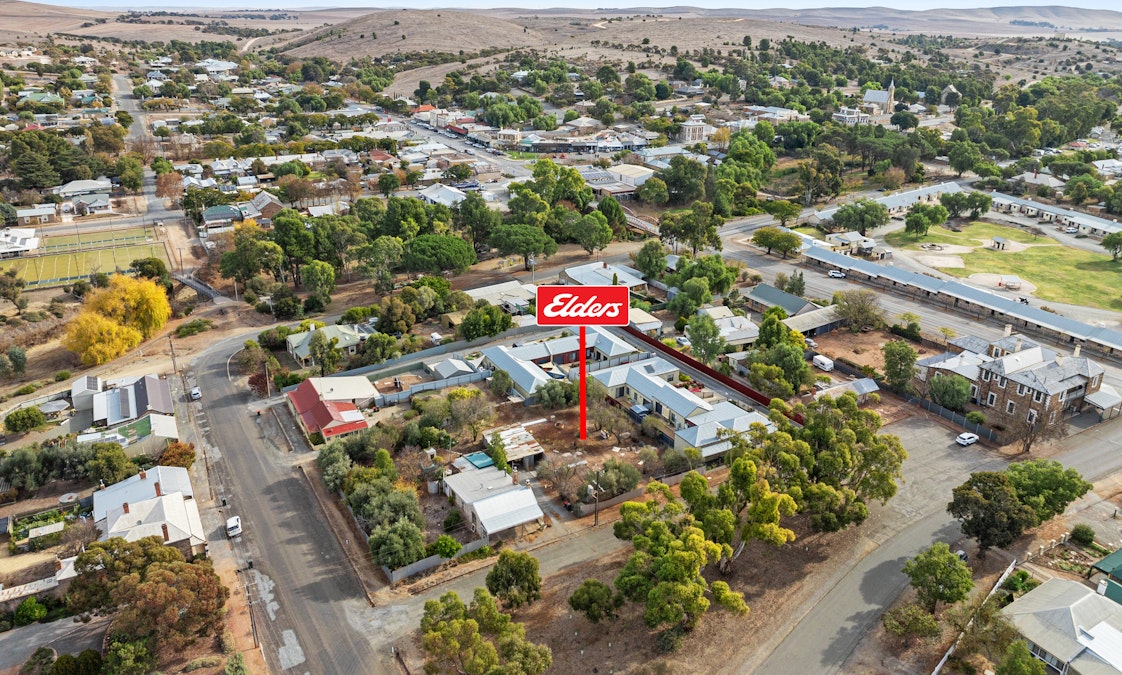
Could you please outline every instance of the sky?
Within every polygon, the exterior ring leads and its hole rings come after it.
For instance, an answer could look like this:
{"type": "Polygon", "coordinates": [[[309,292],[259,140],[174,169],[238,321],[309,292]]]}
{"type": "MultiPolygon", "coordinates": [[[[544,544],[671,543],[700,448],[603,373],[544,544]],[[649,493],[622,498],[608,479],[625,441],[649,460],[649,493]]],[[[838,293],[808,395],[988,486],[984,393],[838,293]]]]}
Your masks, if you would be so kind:
{"type": "MultiPolygon", "coordinates": [[[[665,2],[645,4],[641,2],[611,5],[601,0],[567,0],[563,4],[553,0],[521,0],[516,4],[499,0],[462,0],[452,3],[447,0],[415,0],[408,3],[377,4],[364,0],[332,0],[319,3],[307,0],[235,0],[227,4],[197,0],[168,0],[159,3],[145,4],[145,0],[132,4],[126,4],[116,0],[31,0],[47,4],[83,8],[137,10],[183,8],[242,9],[321,9],[337,7],[366,7],[373,10],[405,7],[416,8],[481,9],[494,7],[545,8],[557,7],[591,9],[610,7],[697,7],[712,8],[735,7],[739,9],[771,9],[779,7],[795,9],[804,9],[828,7],[873,7],[886,4],[861,0],[833,0],[825,4],[820,0],[766,0],[759,2],[731,2],[727,0],[694,0],[690,2],[673,3],[665,2]]],[[[998,0],[980,3],[983,7],[1006,6],[1044,6],[1055,5],[1088,9],[1116,10],[1120,8],[1118,0],[1070,0],[1059,2],[1046,0],[1036,1],[1013,0],[1006,2],[998,0]]],[[[980,6],[978,0],[910,0],[905,7],[892,7],[898,9],[923,10],[945,8],[976,8],[980,6]]]]}

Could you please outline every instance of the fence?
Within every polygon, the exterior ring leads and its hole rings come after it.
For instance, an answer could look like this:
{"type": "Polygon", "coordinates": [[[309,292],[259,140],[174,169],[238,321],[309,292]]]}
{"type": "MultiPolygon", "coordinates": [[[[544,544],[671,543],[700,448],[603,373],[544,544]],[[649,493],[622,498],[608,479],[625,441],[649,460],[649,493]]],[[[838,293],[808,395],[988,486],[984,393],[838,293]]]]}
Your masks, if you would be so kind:
{"type": "Polygon", "coordinates": [[[44,395],[28,400],[22,402],[16,406],[4,412],[3,415],[5,417],[15,411],[21,409],[40,405],[51,401],[70,398],[70,391],[69,389],[44,395]]]}
{"type": "Polygon", "coordinates": [[[378,407],[383,407],[396,404],[424,391],[434,391],[463,384],[485,380],[492,375],[492,371],[485,369],[479,371],[442,380],[419,383],[403,391],[386,394],[381,394],[373,399],[378,407]]]}
{"type": "Polygon", "coordinates": [[[581,517],[592,514],[596,508],[605,509],[634,499],[644,494],[646,490],[645,486],[640,486],[630,491],[607,500],[600,501],[597,508],[596,502],[588,503],[577,502],[573,504],[574,510],[574,516],[581,517]]]}
{"type": "MultiPolygon", "coordinates": [[[[941,670],[954,652],[965,631],[959,633],[955,641],[941,659],[932,672],[932,675],[939,675],[941,670]]],[[[996,591],[1006,580],[1018,563],[1015,558],[1005,570],[986,596],[986,601],[988,601],[996,591]]],[[[967,630],[973,621],[973,616],[966,625],[967,630]]]]}
{"type": "Polygon", "coordinates": [[[479,549],[489,543],[488,538],[481,538],[464,545],[451,559],[436,555],[431,556],[394,570],[382,566],[383,571],[389,579],[391,584],[436,567],[461,556],[479,549]]]}
{"type": "Polygon", "coordinates": [[[1000,437],[997,432],[982,425],[969,421],[965,416],[945,408],[931,401],[908,396],[908,402],[918,405],[928,411],[937,414],[951,422],[992,442],[1001,443],[1000,437]]]}

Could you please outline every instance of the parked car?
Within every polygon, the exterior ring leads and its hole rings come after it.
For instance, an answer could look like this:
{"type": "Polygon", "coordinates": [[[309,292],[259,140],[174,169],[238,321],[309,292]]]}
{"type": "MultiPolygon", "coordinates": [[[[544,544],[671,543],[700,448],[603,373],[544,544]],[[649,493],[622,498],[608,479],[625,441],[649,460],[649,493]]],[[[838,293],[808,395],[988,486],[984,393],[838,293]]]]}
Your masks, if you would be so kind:
{"type": "Polygon", "coordinates": [[[1064,232],[1068,234],[1078,234],[1079,232],[1079,228],[1075,226],[1069,226],[1065,228],[1064,232]]]}
{"type": "Polygon", "coordinates": [[[828,276],[832,278],[837,278],[842,279],[846,278],[846,274],[839,270],[828,270],[828,276]]]}
{"type": "Polygon", "coordinates": [[[809,338],[804,338],[805,344],[806,342],[807,347],[814,349],[818,346],[816,342],[813,339],[809,338]]]}
{"type": "Polygon", "coordinates": [[[964,432],[957,436],[956,443],[962,446],[968,446],[978,442],[979,436],[976,434],[968,432],[964,432]]]}
{"type": "Polygon", "coordinates": [[[227,536],[231,538],[233,537],[240,536],[243,532],[240,517],[238,516],[233,516],[226,520],[226,528],[227,536]]]}
{"type": "Polygon", "coordinates": [[[684,347],[688,347],[692,345],[688,337],[684,336],[680,336],[676,338],[677,345],[684,347]]]}
{"type": "Polygon", "coordinates": [[[201,392],[200,388],[196,386],[191,389],[189,393],[190,399],[196,401],[201,399],[201,392]]]}

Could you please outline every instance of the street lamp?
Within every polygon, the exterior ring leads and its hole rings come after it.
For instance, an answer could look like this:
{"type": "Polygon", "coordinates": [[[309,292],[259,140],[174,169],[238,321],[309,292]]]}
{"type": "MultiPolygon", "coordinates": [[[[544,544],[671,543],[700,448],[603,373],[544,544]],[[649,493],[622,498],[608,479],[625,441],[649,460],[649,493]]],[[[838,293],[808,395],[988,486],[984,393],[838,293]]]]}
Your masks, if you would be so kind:
{"type": "Polygon", "coordinates": [[[536,280],[536,258],[534,255],[530,255],[528,259],[528,263],[531,269],[532,275],[532,285],[536,280]]]}
{"type": "Polygon", "coordinates": [[[596,489],[593,493],[594,501],[594,527],[598,525],[598,507],[599,495],[602,491],[602,488],[594,481],[590,481],[589,485],[596,489]]]}

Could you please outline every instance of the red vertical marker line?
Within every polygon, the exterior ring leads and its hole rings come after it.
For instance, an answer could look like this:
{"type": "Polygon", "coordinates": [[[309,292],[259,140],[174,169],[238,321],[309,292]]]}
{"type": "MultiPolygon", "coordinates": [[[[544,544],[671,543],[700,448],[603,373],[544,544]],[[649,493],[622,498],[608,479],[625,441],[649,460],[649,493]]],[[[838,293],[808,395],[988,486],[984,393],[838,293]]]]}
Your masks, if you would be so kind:
{"type": "Polygon", "coordinates": [[[585,325],[581,325],[579,331],[579,436],[580,440],[586,440],[586,329],[585,325]]]}

